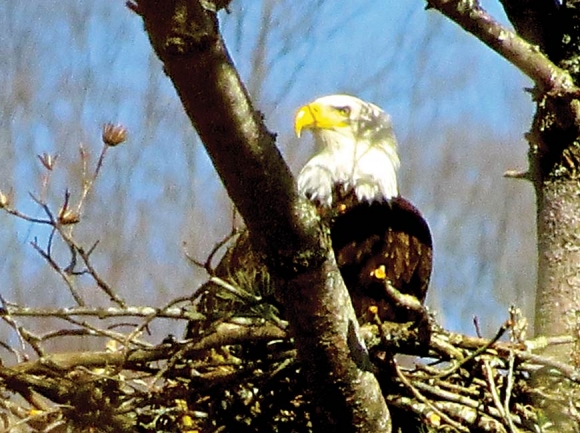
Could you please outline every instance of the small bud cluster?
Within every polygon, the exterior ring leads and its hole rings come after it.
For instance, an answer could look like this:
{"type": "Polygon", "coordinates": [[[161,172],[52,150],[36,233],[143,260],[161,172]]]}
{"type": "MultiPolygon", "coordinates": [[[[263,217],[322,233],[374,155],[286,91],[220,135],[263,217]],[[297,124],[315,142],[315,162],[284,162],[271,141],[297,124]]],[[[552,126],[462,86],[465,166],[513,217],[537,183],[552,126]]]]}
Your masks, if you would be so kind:
{"type": "Polygon", "coordinates": [[[127,138],[127,129],[119,124],[115,125],[111,123],[108,123],[103,126],[102,135],[102,140],[106,145],[110,147],[114,147],[124,142],[127,138]]]}
{"type": "Polygon", "coordinates": [[[63,208],[59,212],[58,218],[58,222],[63,225],[67,225],[74,224],[78,223],[80,220],[80,215],[76,212],[72,210],[63,208]]]}
{"type": "Polygon", "coordinates": [[[41,154],[43,155],[37,155],[38,158],[42,164],[47,170],[52,171],[55,165],[58,155],[53,155],[46,153],[41,154]]]}
{"type": "Polygon", "coordinates": [[[3,209],[9,207],[11,203],[10,196],[1,191],[0,192],[0,209],[3,209]]]}

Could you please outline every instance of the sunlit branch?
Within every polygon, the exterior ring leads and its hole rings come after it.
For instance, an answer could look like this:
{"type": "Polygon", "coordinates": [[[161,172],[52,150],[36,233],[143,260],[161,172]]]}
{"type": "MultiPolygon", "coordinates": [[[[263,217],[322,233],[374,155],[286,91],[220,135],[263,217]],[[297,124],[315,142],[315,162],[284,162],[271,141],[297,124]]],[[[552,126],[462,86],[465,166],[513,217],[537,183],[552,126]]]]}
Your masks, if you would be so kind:
{"type": "Polygon", "coordinates": [[[531,44],[493,19],[475,0],[427,0],[428,6],[436,9],[454,21],[464,29],[471,33],[531,78],[541,91],[547,92],[552,91],[558,92],[569,91],[575,88],[573,81],[568,72],[558,67],[549,60],[547,56],[542,53],[538,47],[531,44]]]}

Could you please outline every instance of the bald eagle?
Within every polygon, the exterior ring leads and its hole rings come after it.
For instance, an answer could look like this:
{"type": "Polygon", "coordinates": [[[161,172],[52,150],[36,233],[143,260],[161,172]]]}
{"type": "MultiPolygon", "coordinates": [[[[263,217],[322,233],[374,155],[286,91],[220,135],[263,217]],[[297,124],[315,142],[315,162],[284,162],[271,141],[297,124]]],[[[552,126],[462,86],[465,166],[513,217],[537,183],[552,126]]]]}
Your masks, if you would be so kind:
{"type": "MultiPolygon", "coordinates": [[[[396,141],[389,116],[376,106],[349,95],[333,95],[320,98],[298,110],[295,120],[295,130],[298,136],[307,129],[313,134],[317,152],[305,165],[297,176],[298,193],[315,203],[322,218],[330,227],[332,245],[341,274],[348,289],[360,323],[373,322],[377,310],[379,318],[384,321],[406,322],[419,320],[416,311],[397,305],[385,289],[385,283],[389,283],[402,294],[410,295],[422,303],[425,299],[431,271],[432,245],[429,227],[419,212],[410,202],[399,196],[397,178],[399,160],[396,141]]],[[[274,298],[274,292],[267,269],[261,258],[252,248],[248,232],[239,235],[212,273],[213,277],[196,292],[197,308],[207,319],[207,323],[191,322],[186,333],[187,339],[200,334],[215,321],[237,316],[277,317],[282,308],[274,298]]]]}
{"type": "Polygon", "coordinates": [[[397,173],[400,163],[397,151],[397,143],[389,116],[375,105],[348,95],[330,95],[318,99],[300,108],[295,116],[295,131],[299,138],[303,130],[309,130],[313,135],[317,152],[300,171],[297,181],[299,193],[316,204],[320,214],[329,223],[333,248],[341,274],[350,293],[360,323],[370,322],[376,313],[382,321],[406,322],[417,319],[415,312],[395,304],[385,289],[386,281],[403,294],[412,296],[422,303],[426,295],[432,267],[432,241],[429,227],[418,210],[398,193],[397,173]]]}

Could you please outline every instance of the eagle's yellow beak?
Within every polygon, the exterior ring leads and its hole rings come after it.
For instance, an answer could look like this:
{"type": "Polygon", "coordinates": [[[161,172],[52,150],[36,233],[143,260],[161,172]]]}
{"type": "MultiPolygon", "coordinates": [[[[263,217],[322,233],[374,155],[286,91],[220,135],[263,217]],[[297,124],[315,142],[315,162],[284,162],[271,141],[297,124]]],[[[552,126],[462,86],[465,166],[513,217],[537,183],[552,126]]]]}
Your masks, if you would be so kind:
{"type": "Polygon", "coordinates": [[[317,122],[316,119],[316,115],[315,111],[318,109],[312,104],[308,104],[300,108],[297,113],[295,117],[295,124],[294,124],[296,136],[300,138],[302,130],[315,127],[317,122]]]}
{"type": "Polygon", "coordinates": [[[300,108],[297,113],[295,119],[295,133],[299,138],[303,129],[333,129],[337,127],[347,126],[347,117],[339,110],[334,107],[322,104],[315,101],[300,108]]]}

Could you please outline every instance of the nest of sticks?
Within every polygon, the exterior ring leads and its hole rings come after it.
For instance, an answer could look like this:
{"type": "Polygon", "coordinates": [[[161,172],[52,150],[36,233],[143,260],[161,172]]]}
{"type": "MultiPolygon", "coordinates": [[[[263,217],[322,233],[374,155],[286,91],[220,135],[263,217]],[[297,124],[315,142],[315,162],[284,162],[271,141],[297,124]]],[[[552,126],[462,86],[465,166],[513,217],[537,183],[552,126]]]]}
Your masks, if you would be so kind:
{"type": "MultiPolygon", "coordinates": [[[[228,250],[216,268],[211,268],[212,254],[203,265],[212,277],[191,297],[175,299],[160,308],[132,306],[112,295],[110,308],[79,307],[58,309],[34,309],[1,300],[0,316],[18,334],[19,346],[2,345],[15,356],[17,362],[0,364],[0,431],[5,432],[237,432],[315,432],[319,408],[313,403],[291,335],[267,273],[249,256],[238,238],[234,248],[228,250]],[[45,345],[54,338],[72,338],[80,336],[106,337],[106,350],[62,353],[52,353],[45,345]],[[186,340],[169,336],[157,345],[147,342],[141,335],[156,321],[166,318],[189,323],[186,340]],[[65,321],[70,326],[37,334],[19,322],[22,316],[37,319],[48,317],[65,321]],[[27,345],[37,354],[34,359],[21,349],[27,345]],[[139,323],[125,332],[128,317],[139,323]],[[224,279],[224,269],[239,269],[224,279]]],[[[447,332],[425,308],[428,340],[416,324],[382,323],[378,320],[360,329],[393,419],[393,432],[580,432],[580,375],[574,367],[537,354],[538,350],[554,345],[574,343],[571,337],[526,340],[527,321],[517,308],[511,307],[508,319],[492,339],[447,332]]]]}
{"type": "MultiPolygon", "coordinates": [[[[171,432],[315,432],[316,407],[312,402],[286,322],[278,316],[276,306],[263,302],[234,285],[214,279],[194,308],[188,307],[185,300],[179,300],[156,312],[131,310],[131,314],[147,318],[147,324],[160,317],[184,318],[190,321],[193,336],[182,342],[168,336],[161,344],[143,347],[128,338],[119,346],[118,338],[112,339],[106,351],[56,354],[44,354],[41,358],[0,369],[3,400],[0,404],[4,431],[171,432]],[[217,300],[228,305],[227,310],[213,310],[212,315],[199,312],[217,300]]],[[[570,342],[567,338],[524,341],[526,322],[517,309],[510,308],[510,318],[492,340],[444,331],[430,318],[431,334],[427,348],[412,325],[386,323],[365,325],[362,329],[369,351],[376,359],[389,358],[376,373],[393,418],[394,432],[450,431],[455,432],[579,432],[580,378],[575,368],[532,353],[541,346],[570,342]],[[400,359],[392,354],[406,354],[408,359],[400,359]]],[[[19,307],[5,305],[4,316],[9,318],[19,307]]]]}

